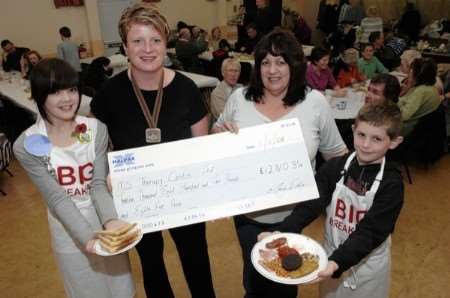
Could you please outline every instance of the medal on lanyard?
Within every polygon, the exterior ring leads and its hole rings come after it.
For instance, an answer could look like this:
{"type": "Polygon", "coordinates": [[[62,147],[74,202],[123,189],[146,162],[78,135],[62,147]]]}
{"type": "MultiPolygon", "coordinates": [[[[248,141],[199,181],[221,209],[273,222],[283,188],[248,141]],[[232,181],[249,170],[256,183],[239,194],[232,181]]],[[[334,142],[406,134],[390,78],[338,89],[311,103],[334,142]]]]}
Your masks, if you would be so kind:
{"type": "Polygon", "coordinates": [[[157,93],[153,110],[153,115],[151,114],[141,91],[137,85],[133,75],[132,71],[130,71],[130,75],[133,88],[135,94],[137,98],[147,123],[149,127],[145,129],[145,138],[146,142],[152,144],[161,142],[161,130],[157,126],[158,121],[162,102],[163,91],[164,69],[159,83],[159,87],[157,93]]]}

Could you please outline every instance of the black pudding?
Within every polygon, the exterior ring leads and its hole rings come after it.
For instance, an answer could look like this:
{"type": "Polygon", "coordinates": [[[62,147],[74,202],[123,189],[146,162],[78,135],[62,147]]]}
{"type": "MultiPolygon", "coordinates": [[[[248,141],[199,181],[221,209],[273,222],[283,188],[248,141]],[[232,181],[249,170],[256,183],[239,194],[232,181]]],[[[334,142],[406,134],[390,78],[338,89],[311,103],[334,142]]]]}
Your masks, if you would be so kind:
{"type": "Polygon", "coordinates": [[[298,254],[290,254],[282,258],[282,266],[285,270],[289,271],[293,271],[299,268],[302,264],[302,257],[298,254]]]}

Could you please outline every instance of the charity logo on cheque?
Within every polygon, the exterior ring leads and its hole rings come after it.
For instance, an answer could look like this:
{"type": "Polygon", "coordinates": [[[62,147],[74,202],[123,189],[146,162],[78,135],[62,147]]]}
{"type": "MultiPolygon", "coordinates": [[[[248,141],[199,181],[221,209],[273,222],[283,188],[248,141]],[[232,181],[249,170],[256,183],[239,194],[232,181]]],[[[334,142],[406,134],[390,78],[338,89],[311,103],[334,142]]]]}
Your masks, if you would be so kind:
{"type": "Polygon", "coordinates": [[[112,159],[112,163],[114,167],[114,168],[118,168],[124,166],[134,165],[135,163],[135,158],[134,153],[125,153],[127,154],[119,155],[114,155],[112,159]]]}

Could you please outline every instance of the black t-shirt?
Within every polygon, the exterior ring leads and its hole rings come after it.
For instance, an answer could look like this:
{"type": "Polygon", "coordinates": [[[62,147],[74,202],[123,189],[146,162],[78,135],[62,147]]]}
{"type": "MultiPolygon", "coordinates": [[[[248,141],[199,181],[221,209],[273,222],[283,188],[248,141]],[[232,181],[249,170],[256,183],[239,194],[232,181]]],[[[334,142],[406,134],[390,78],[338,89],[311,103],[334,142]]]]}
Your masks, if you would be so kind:
{"type": "Polygon", "coordinates": [[[9,71],[21,71],[21,66],[20,61],[23,55],[29,51],[31,50],[27,48],[17,47],[16,46],[16,50],[12,53],[8,54],[5,61],[3,61],[3,67],[4,71],[8,72],[9,71]]]}
{"type": "MultiPolygon", "coordinates": [[[[382,179],[372,205],[364,217],[345,241],[329,256],[329,260],[333,260],[339,265],[339,269],[332,276],[338,277],[351,267],[359,263],[381,244],[382,244],[393,231],[403,205],[404,193],[404,188],[401,175],[395,164],[386,162],[382,179]]],[[[340,179],[349,154],[327,161],[318,171],[315,177],[320,197],[315,200],[311,200],[299,203],[291,214],[276,228],[280,231],[297,233],[322,214],[326,207],[331,203],[336,184],[340,179]]],[[[356,186],[358,192],[370,189],[380,168],[380,164],[359,165],[355,157],[344,177],[344,183],[348,186],[351,178],[353,186],[356,186]]]]}
{"type": "MultiPolygon", "coordinates": [[[[93,99],[91,103],[91,110],[95,117],[106,124],[108,128],[109,135],[115,150],[120,150],[149,145],[145,140],[145,131],[148,126],[138,101],[134,93],[130,79],[128,77],[126,70],[107,81],[93,99]]],[[[202,100],[202,95],[194,82],[185,76],[177,72],[172,81],[163,90],[163,96],[160,114],[157,127],[161,129],[161,134],[162,142],[168,142],[192,137],[191,136],[191,126],[201,120],[207,113],[207,112],[202,100]]],[[[145,99],[152,114],[157,91],[146,91],[142,90],[145,99]]]]}

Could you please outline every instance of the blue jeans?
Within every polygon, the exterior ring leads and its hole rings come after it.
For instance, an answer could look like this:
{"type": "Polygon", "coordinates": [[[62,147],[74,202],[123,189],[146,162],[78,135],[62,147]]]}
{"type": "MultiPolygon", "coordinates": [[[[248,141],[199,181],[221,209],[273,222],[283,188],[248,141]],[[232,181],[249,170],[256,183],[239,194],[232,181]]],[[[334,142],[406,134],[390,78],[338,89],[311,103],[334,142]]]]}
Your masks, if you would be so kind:
{"type": "Polygon", "coordinates": [[[245,290],[245,298],[271,298],[275,297],[292,298],[297,297],[297,285],[287,285],[274,282],[260,275],[253,266],[251,259],[251,252],[253,247],[256,243],[258,234],[265,231],[272,231],[277,230],[278,224],[266,224],[257,222],[250,219],[244,215],[234,217],[235,226],[242,251],[243,261],[243,283],[245,290]]]}

